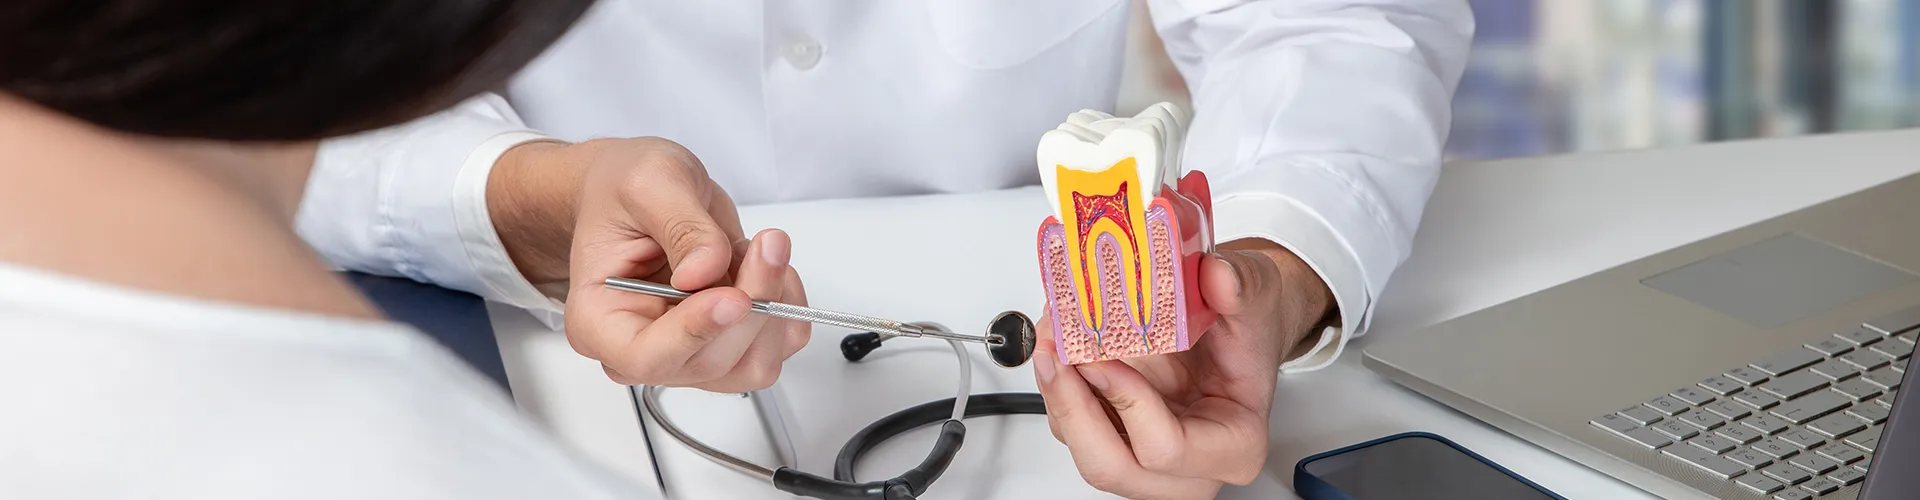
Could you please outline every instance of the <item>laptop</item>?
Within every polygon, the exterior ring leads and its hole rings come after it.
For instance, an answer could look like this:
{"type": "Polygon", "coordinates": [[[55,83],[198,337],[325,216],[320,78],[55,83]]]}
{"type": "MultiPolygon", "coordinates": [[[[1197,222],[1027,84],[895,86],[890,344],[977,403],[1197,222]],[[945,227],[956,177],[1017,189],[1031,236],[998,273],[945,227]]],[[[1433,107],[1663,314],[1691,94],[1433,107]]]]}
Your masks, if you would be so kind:
{"type": "Polygon", "coordinates": [[[1920,498],[1920,413],[1898,400],[1899,389],[1920,383],[1906,370],[1920,326],[1920,177],[1910,176],[1625,264],[1366,348],[1363,364],[1396,382],[1529,441],[1657,495],[1668,498],[1891,500],[1920,498]]]}

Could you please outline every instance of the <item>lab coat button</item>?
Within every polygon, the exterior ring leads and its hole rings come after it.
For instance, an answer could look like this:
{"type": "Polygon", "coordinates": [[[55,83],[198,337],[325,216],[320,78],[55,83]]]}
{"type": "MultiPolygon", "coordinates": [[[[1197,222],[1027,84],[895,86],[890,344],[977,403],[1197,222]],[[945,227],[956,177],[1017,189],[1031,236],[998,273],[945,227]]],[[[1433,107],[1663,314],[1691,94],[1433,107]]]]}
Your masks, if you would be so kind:
{"type": "Polygon", "coordinates": [[[824,49],[819,42],[811,40],[803,40],[789,45],[785,48],[784,57],[794,67],[801,70],[810,69],[817,65],[824,49]]]}

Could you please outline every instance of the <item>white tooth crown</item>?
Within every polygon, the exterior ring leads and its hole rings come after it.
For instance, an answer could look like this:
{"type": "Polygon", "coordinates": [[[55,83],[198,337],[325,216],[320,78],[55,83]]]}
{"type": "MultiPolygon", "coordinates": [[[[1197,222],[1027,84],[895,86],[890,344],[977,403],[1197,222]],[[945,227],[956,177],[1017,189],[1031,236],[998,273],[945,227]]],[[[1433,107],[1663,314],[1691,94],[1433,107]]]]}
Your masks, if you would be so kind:
{"type": "Polygon", "coordinates": [[[1179,162],[1181,143],[1189,118],[1185,111],[1176,105],[1162,102],[1151,106],[1130,118],[1118,118],[1096,110],[1083,110],[1070,114],[1062,124],[1042,136],[1036,154],[1039,174],[1056,218],[1062,216],[1057,187],[1057,167],[1090,172],[1103,171],[1130,157],[1135,159],[1141,191],[1148,200],[1157,195],[1161,186],[1178,178],[1181,172],[1179,162]]]}

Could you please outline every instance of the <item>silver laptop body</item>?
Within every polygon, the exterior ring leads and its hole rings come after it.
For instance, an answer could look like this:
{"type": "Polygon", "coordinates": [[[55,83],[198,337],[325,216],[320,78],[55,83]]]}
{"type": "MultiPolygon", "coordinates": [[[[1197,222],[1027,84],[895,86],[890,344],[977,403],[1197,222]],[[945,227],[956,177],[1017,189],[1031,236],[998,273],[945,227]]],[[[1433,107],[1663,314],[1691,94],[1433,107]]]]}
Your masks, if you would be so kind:
{"type": "MultiPolygon", "coordinates": [[[[1748,499],[1855,498],[1865,481],[1905,371],[1920,318],[1920,175],[1908,177],[1686,245],[1367,347],[1364,362],[1370,368],[1414,390],[1543,447],[1663,497],[1748,499]]],[[[1917,422],[1906,424],[1907,433],[1920,433],[1917,422]]],[[[1920,491],[1908,491],[1902,498],[1920,498],[1920,491]]]]}

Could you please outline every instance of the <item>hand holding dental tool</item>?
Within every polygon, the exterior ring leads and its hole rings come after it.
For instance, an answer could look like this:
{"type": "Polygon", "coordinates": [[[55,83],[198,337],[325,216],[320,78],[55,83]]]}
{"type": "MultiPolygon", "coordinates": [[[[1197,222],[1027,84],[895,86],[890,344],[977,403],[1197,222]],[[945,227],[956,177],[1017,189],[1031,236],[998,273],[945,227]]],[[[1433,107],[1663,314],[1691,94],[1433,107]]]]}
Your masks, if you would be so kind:
{"type": "MultiPolygon", "coordinates": [[[[955,333],[925,324],[909,323],[769,301],[753,300],[749,311],[769,316],[860,330],[872,333],[851,335],[842,344],[843,352],[852,360],[856,360],[878,346],[881,341],[894,337],[929,337],[939,339],[983,344],[996,364],[1010,368],[1022,365],[1031,357],[1035,340],[1035,327],[1025,315],[1016,311],[1003,312],[990,321],[987,334],[977,336],[955,333]]],[[[664,284],[619,277],[607,277],[605,283],[609,289],[646,294],[674,300],[686,299],[693,294],[664,284]]]]}

